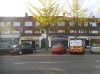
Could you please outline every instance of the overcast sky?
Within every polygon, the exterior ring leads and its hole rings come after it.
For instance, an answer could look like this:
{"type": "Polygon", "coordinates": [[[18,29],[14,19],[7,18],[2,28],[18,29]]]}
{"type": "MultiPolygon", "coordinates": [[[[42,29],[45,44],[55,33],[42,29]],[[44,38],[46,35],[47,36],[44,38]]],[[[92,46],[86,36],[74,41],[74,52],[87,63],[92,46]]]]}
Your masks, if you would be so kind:
{"type": "MultiPolygon", "coordinates": [[[[25,1],[29,1],[27,0],[0,0],[0,16],[25,16],[25,12],[27,12],[27,10],[23,2],[25,1]]],[[[84,5],[92,12],[93,12],[93,13],[96,17],[100,17],[100,0],[83,0],[85,1],[84,5]]],[[[34,5],[39,6],[38,1],[39,0],[33,0],[33,3],[34,5]]],[[[62,1],[64,0],[59,0],[62,1]]],[[[32,1],[32,0],[31,0],[31,1],[32,1]]]]}

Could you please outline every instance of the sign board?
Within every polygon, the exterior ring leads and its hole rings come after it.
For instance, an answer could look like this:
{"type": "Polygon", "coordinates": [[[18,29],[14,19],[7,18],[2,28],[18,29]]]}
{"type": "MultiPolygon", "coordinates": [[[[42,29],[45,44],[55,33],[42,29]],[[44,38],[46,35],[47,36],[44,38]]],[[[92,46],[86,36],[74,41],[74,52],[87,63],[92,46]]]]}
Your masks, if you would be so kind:
{"type": "Polygon", "coordinates": [[[71,46],[82,46],[82,40],[71,40],[69,41],[70,45],[71,46]]]}

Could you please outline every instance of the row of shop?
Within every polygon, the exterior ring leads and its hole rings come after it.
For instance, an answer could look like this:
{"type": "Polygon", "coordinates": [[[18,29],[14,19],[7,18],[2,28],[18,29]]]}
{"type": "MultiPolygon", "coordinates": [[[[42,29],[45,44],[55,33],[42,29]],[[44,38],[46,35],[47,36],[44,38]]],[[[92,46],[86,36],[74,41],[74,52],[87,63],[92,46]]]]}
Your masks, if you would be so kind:
{"type": "MultiPolygon", "coordinates": [[[[25,36],[19,37],[21,36],[16,36],[12,35],[14,36],[4,36],[2,37],[1,35],[0,42],[0,48],[3,48],[3,45],[6,45],[4,46],[9,45],[13,45],[17,44],[26,43],[32,44],[37,47],[41,48],[45,48],[46,45],[45,38],[41,36],[25,36]]],[[[50,47],[51,47],[58,42],[61,41],[63,42],[65,46],[68,46],[68,40],[75,39],[75,36],[49,36],[48,39],[49,44],[48,42],[49,46],[50,47]]],[[[93,44],[100,44],[100,37],[98,36],[78,36],[77,39],[79,39],[83,40],[85,46],[91,46],[93,44]]]]}

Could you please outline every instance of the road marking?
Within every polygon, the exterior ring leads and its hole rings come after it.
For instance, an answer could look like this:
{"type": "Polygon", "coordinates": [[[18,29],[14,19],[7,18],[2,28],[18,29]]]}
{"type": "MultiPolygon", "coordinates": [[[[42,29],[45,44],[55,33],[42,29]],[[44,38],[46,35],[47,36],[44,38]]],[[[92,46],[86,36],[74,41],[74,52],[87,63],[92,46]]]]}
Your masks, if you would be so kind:
{"type": "Polygon", "coordinates": [[[13,64],[50,64],[63,63],[69,63],[67,62],[16,62],[13,64]]]}
{"type": "Polygon", "coordinates": [[[100,66],[94,66],[94,68],[99,69],[100,69],[100,66]]]}
{"type": "Polygon", "coordinates": [[[100,63],[100,61],[97,61],[95,62],[100,63]]]}
{"type": "Polygon", "coordinates": [[[39,70],[47,70],[58,71],[64,71],[62,69],[58,68],[39,68],[39,70]]]}

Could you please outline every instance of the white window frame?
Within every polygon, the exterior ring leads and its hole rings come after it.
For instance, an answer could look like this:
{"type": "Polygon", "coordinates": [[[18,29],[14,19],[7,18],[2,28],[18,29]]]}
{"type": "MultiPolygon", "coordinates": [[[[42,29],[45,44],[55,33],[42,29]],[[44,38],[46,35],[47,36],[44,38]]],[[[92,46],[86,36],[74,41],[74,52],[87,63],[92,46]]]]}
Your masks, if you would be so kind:
{"type": "Polygon", "coordinates": [[[91,30],[91,33],[94,34],[98,34],[100,32],[97,30],[91,30]]]}
{"type": "Polygon", "coordinates": [[[14,35],[15,34],[19,34],[21,32],[19,31],[12,31],[14,35]]]}
{"type": "Polygon", "coordinates": [[[24,30],[25,34],[32,34],[34,32],[31,30],[25,30],[25,32],[24,30]]]}
{"type": "Polygon", "coordinates": [[[58,21],[57,26],[65,26],[65,22],[59,22],[58,21]]]}
{"type": "Polygon", "coordinates": [[[65,30],[58,30],[57,33],[65,33],[65,30]]]}
{"type": "Polygon", "coordinates": [[[35,33],[41,33],[41,31],[39,30],[35,30],[35,33]]]}
{"type": "Polygon", "coordinates": [[[49,30],[49,33],[55,33],[55,31],[53,30],[49,30]]]}
{"type": "Polygon", "coordinates": [[[76,30],[71,30],[68,32],[72,33],[76,33],[76,30]]]}
{"type": "Polygon", "coordinates": [[[21,23],[19,22],[13,22],[13,26],[21,26],[21,23]]]}
{"type": "Polygon", "coordinates": [[[82,26],[82,22],[78,22],[78,26],[82,26]]]}
{"type": "Polygon", "coordinates": [[[69,22],[69,26],[74,26],[74,22],[69,22]]]}
{"type": "Polygon", "coordinates": [[[79,33],[83,33],[81,34],[85,33],[84,30],[79,30],[79,33]]]}
{"type": "Polygon", "coordinates": [[[25,22],[25,26],[33,26],[33,22],[25,22]]]}
{"type": "Polygon", "coordinates": [[[35,25],[33,26],[39,26],[41,24],[39,22],[35,22],[35,25]]]}
{"type": "Polygon", "coordinates": [[[88,26],[89,25],[88,22],[84,22],[84,26],[88,26]]]}
{"type": "Polygon", "coordinates": [[[5,24],[5,22],[0,22],[0,26],[4,26],[5,24]]]}
{"type": "Polygon", "coordinates": [[[97,27],[97,23],[95,22],[90,22],[90,25],[93,27],[97,27]]]}

